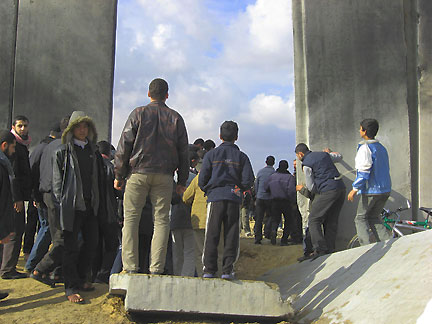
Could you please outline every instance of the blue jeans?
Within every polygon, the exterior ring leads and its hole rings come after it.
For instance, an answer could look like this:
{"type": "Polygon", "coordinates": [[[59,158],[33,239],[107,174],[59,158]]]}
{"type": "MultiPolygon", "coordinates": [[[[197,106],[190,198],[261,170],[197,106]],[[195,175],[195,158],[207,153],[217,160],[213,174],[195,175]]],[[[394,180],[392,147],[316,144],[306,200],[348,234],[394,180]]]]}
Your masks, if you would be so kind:
{"type": "Polygon", "coordinates": [[[40,224],[40,228],[37,235],[36,240],[28,258],[25,268],[28,271],[33,271],[36,266],[41,260],[48,251],[49,247],[51,243],[51,236],[49,228],[48,217],[48,212],[46,206],[40,206],[38,209],[38,215],[40,224]]]}

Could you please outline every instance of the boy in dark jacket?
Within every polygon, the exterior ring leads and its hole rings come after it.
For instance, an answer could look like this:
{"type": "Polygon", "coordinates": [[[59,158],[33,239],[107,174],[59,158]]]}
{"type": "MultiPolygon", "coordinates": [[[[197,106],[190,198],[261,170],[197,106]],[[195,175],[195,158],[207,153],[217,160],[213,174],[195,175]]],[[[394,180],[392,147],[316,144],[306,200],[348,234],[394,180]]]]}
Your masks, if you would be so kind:
{"type": "Polygon", "coordinates": [[[225,121],[220,128],[220,138],[223,143],[205,155],[199,176],[198,185],[205,193],[208,198],[208,213],[203,254],[204,278],[214,278],[217,270],[218,247],[222,223],[224,231],[224,247],[222,271],[222,279],[234,279],[233,267],[239,256],[239,238],[240,234],[239,217],[240,206],[242,199],[242,191],[250,189],[254,180],[254,174],[248,156],[240,150],[234,143],[238,137],[238,125],[232,121],[225,121]]]}

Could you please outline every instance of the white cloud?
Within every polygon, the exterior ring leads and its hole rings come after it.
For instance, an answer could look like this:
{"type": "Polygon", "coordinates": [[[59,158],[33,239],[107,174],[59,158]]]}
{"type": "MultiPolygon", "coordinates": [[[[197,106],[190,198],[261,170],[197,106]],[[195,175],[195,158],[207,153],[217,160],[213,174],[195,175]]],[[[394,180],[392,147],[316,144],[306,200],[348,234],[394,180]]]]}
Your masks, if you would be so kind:
{"type": "Polygon", "coordinates": [[[267,95],[260,93],[250,101],[249,106],[248,114],[242,116],[255,123],[262,125],[276,126],[281,129],[286,130],[295,130],[295,110],[294,99],[291,95],[286,101],[282,97],[273,95],[267,95]]]}
{"type": "MultiPolygon", "coordinates": [[[[238,120],[242,134],[249,134],[240,141],[254,141],[252,146],[259,142],[252,138],[258,128],[263,132],[270,128],[266,141],[279,145],[270,138],[294,129],[294,102],[292,98],[293,66],[291,7],[291,0],[259,0],[245,8],[228,14],[204,7],[210,1],[194,0],[119,0],[118,14],[113,129],[113,143],[116,144],[127,117],[134,107],[148,103],[147,92],[148,83],[155,77],[161,77],[169,81],[170,95],[166,104],[181,113],[185,120],[191,141],[198,137],[211,138],[217,143],[219,127],[224,120],[238,120]]],[[[227,7],[232,8],[231,0],[218,0],[217,10],[224,10],[223,2],[229,2],[227,7]]]]}

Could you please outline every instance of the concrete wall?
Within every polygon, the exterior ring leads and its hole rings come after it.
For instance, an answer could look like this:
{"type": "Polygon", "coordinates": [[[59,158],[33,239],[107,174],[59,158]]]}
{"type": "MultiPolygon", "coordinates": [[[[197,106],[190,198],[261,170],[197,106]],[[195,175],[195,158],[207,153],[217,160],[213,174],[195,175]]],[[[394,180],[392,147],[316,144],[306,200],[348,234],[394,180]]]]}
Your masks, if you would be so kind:
{"type": "MultiPolygon", "coordinates": [[[[431,183],[432,175],[431,161],[432,157],[432,70],[432,36],[431,32],[432,28],[432,2],[428,0],[418,0],[418,11],[419,15],[418,26],[418,71],[418,87],[419,119],[419,179],[418,183],[419,187],[419,206],[432,207],[431,183]]],[[[425,215],[419,215],[422,217],[425,215]]]]}
{"type": "MultiPolygon", "coordinates": [[[[404,204],[408,198],[418,207],[418,162],[418,125],[420,119],[420,136],[430,152],[430,124],[418,117],[416,67],[417,53],[416,38],[417,32],[416,1],[375,0],[293,0],[297,137],[297,142],[306,142],[313,151],[328,147],[343,154],[344,162],[338,165],[339,171],[345,175],[344,180],[348,192],[355,177],[353,170],[357,144],[361,139],[358,132],[360,121],[365,118],[375,118],[381,123],[377,137],[389,151],[393,190],[387,207],[395,208],[404,204]]],[[[346,241],[355,234],[354,217],[359,199],[353,203],[346,202],[342,211],[339,224],[339,246],[343,247],[346,241]]],[[[424,102],[424,109],[420,109],[420,114],[425,114],[431,119],[431,80],[426,71],[420,86],[420,108],[424,102]]],[[[429,28],[425,23],[423,36],[425,60],[430,62],[431,48],[429,28]]],[[[422,149],[420,163],[429,163],[431,155],[422,154],[422,149]]],[[[425,192],[423,203],[432,206],[432,202],[425,192]]],[[[426,0],[420,2],[430,12],[431,3],[426,0]]],[[[421,180],[420,189],[427,189],[426,183],[421,180]]],[[[427,16],[420,15],[426,22],[427,16]]]]}
{"type": "Polygon", "coordinates": [[[16,35],[17,15],[17,0],[4,0],[0,2],[0,51],[0,117],[0,129],[9,129],[10,125],[10,113],[12,109],[13,70],[14,63],[16,35]]]}
{"type": "Polygon", "coordinates": [[[30,119],[30,131],[35,145],[48,133],[50,126],[75,110],[82,110],[88,113],[96,122],[100,139],[110,139],[111,131],[113,74],[114,70],[114,56],[117,0],[77,0],[73,1],[51,0],[38,1],[28,0],[19,0],[16,46],[12,115],[24,114],[30,119]]]}

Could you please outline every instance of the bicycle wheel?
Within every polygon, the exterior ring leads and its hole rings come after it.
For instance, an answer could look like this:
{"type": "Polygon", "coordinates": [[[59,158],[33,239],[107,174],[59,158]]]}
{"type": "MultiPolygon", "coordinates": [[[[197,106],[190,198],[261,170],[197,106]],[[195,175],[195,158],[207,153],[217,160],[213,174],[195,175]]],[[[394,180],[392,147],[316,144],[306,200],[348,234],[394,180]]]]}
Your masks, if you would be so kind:
{"type": "Polygon", "coordinates": [[[347,249],[351,249],[357,247],[361,246],[360,245],[357,233],[356,235],[354,235],[352,239],[349,242],[347,246],[347,249]]]}

